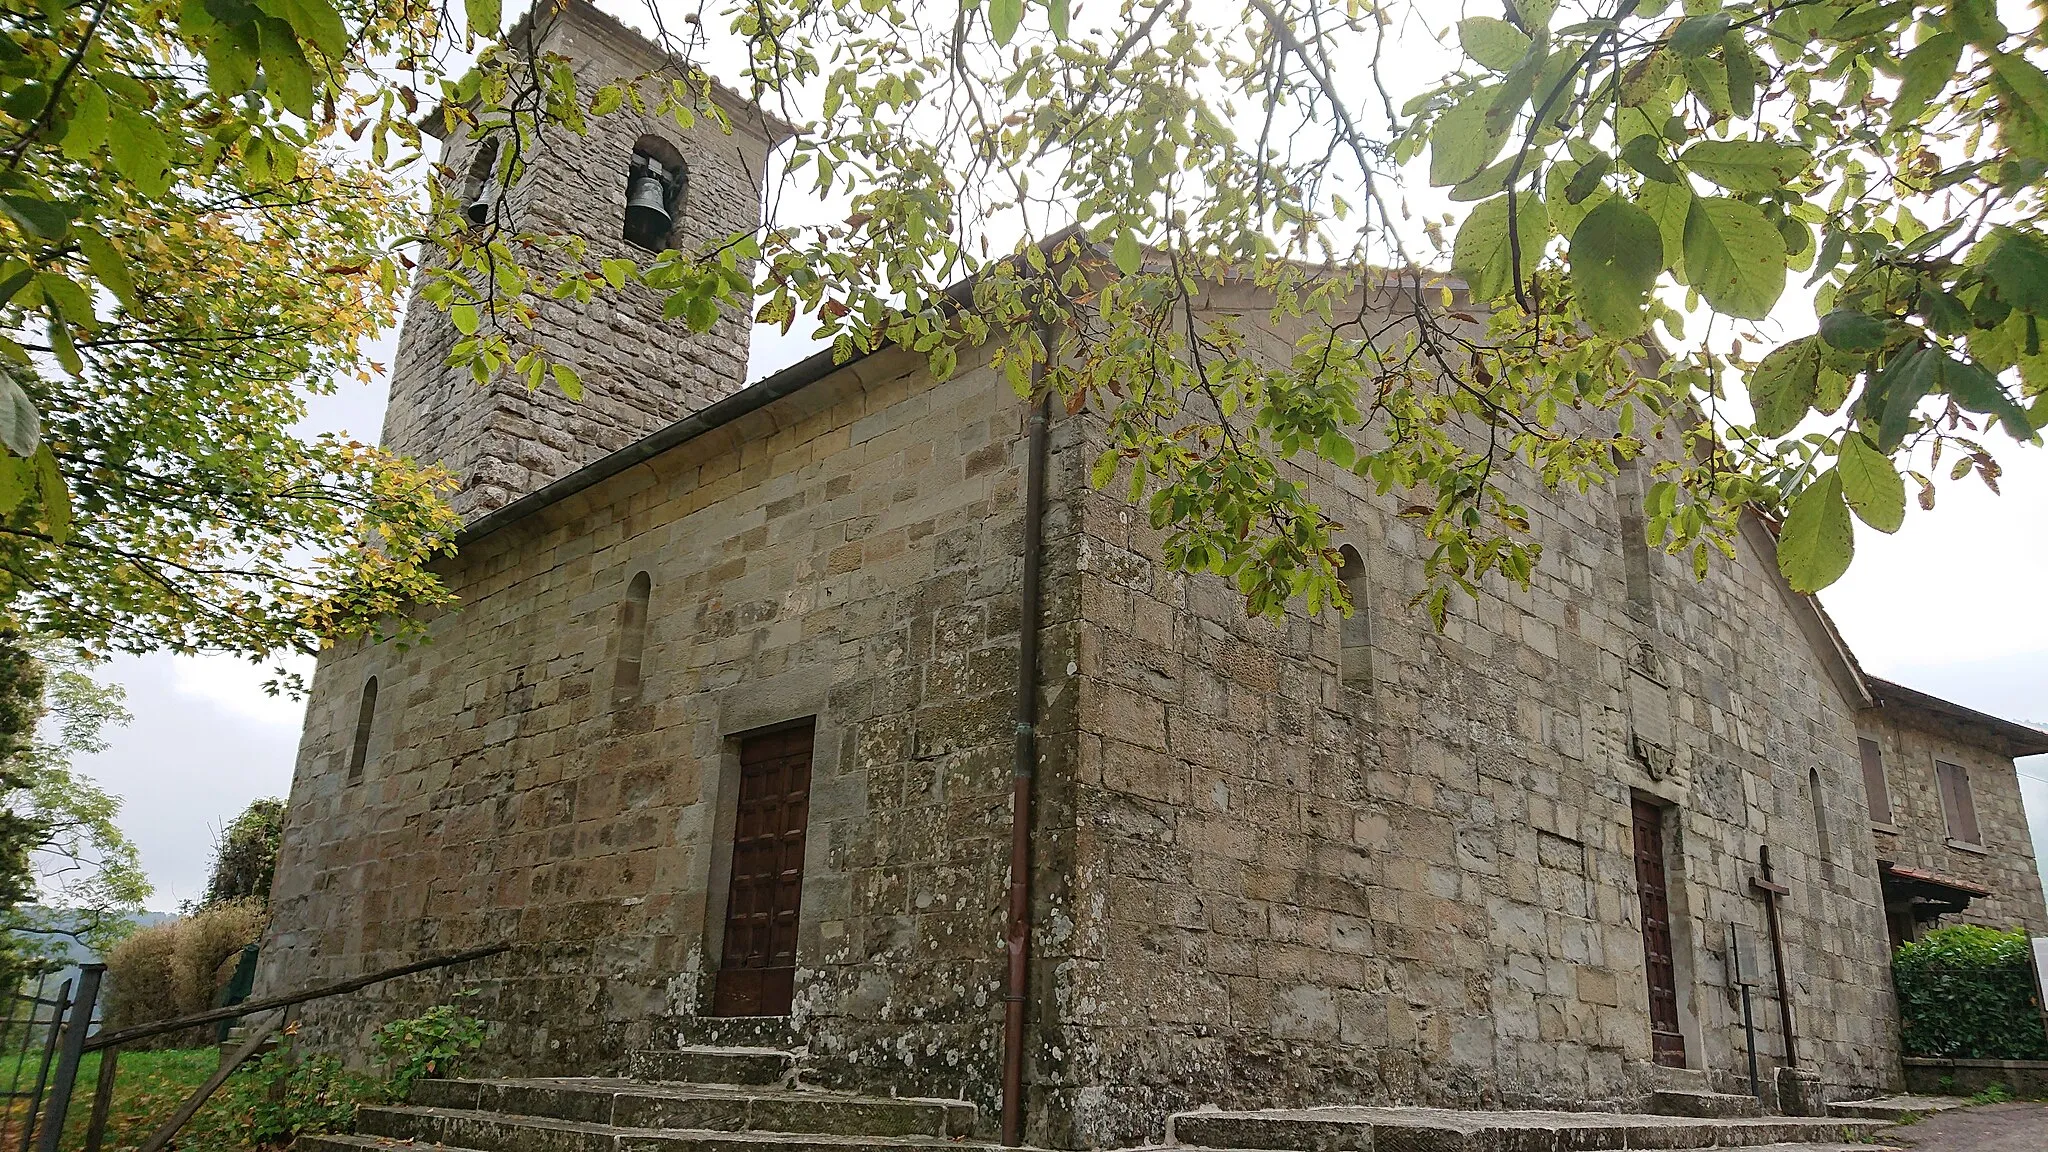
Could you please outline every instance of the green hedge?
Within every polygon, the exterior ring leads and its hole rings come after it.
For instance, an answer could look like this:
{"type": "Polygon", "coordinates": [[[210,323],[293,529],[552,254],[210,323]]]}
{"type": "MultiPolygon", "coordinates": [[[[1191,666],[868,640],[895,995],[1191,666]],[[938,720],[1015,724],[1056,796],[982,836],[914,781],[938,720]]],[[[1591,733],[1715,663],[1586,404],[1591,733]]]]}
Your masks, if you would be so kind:
{"type": "Polygon", "coordinates": [[[1894,976],[1900,1012],[1905,1055],[1970,1059],[2048,1059],[2048,1035],[2044,1030],[2026,934],[1965,925],[1938,929],[1899,950],[1894,959],[1894,976]]]}

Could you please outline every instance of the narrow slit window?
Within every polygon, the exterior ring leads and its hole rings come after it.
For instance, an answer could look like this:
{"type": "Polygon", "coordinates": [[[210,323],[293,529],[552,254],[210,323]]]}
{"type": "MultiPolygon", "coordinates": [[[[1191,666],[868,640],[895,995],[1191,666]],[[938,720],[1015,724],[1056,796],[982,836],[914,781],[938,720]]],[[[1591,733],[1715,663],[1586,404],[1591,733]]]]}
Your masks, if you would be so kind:
{"type": "Polygon", "coordinates": [[[642,571],[634,576],[619,609],[618,629],[619,645],[612,694],[613,708],[629,707],[637,703],[639,698],[651,581],[649,573],[642,571]]]}
{"type": "Polygon", "coordinates": [[[1816,850],[1820,859],[1823,873],[1827,878],[1832,879],[1833,869],[1833,858],[1830,833],[1826,817],[1824,798],[1820,775],[1817,768],[1809,768],[1809,794],[1815,831],[1816,850]]]}
{"type": "Polygon", "coordinates": [[[1353,611],[1341,621],[1340,675],[1347,686],[1370,692],[1373,687],[1373,646],[1370,612],[1370,590],[1366,567],[1359,552],[1353,546],[1345,545],[1341,550],[1342,563],[1337,576],[1350,595],[1353,611]]]}
{"type": "Polygon", "coordinates": [[[361,697],[349,764],[347,780],[349,784],[359,783],[363,777],[366,765],[369,744],[374,720],[378,690],[378,680],[373,676],[366,681],[361,697]]]}
{"type": "Polygon", "coordinates": [[[1636,619],[1648,619],[1654,612],[1651,561],[1643,506],[1644,495],[1640,473],[1633,462],[1622,465],[1616,476],[1614,486],[1620,542],[1623,550],[1625,584],[1628,610],[1636,619]]]}
{"type": "Polygon", "coordinates": [[[1949,838],[1970,845],[1978,845],[1982,843],[1967,769],[1963,766],[1943,761],[1936,761],[1938,782],[1949,838]]]}
{"type": "Polygon", "coordinates": [[[1890,825],[1893,821],[1893,813],[1888,790],[1880,744],[1875,739],[1859,738],[1858,742],[1870,821],[1876,824],[1890,825]]]}

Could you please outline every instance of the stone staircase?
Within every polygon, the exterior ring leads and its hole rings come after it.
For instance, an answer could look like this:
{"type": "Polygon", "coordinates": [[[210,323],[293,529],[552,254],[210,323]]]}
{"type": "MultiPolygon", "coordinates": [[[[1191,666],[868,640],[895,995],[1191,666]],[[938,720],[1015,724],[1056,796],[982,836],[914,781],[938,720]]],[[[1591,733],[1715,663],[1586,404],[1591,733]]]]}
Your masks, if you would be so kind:
{"type": "Polygon", "coordinates": [[[1585,1150],[1744,1148],[1764,1152],[1882,1152],[1882,1146],[1866,1142],[1891,1125],[1879,1119],[1752,1117],[1713,1118],[1621,1113],[1529,1111],[1472,1111],[1403,1107],[1329,1107],[1247,1112],[1202,1111],[1178,1114],[1169,1121],[1167,1146],[1184,1149],[1280,1150],[1284,1152],[1579,1152],[1585,1150]]]}
{"type": "Polygon", "coordinates": [[[974,1107],[959,1101],[860,1096],[798,1086],[792,1053],[764,1048],[698,1047],[631,1055],[632,1078],[554,1078],[420,1081],[406,1104],[360,1109],[356,1134],[305,1138],[301,1145],[313,1152],[358,1152],[430,1145],[473,1152],[910,1152],[960,1148],[974,1129],[974,1107]]]}

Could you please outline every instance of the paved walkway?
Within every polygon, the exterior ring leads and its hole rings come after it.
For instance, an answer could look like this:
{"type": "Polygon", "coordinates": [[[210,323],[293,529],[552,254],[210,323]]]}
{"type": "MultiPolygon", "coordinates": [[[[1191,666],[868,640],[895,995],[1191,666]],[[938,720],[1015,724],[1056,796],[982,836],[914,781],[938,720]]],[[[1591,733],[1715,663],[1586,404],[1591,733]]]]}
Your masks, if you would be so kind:
{"type": "Polygon", "coordinates": [[[1918,1152],[2048,1152],[2048,1104],[2015,1102],[1966,1108],[1933,1115],[1915,1124],[1888,1130],[1879,1138],[1881,1143],[1903,1147],[1918,1152]]]}

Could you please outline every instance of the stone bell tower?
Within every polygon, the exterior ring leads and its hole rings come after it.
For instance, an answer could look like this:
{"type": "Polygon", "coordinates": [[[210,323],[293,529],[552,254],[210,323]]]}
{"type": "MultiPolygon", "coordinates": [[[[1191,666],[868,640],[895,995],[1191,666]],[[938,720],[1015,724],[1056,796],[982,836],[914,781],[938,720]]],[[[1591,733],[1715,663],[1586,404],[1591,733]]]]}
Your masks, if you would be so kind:
{"type": "MultiPolygon", "coordinates": [[[[387,450],[449,468],[460,485],[451,502],[465,520],[475,520],[740,389],[745,382],[751,318],[728,308],[708,332],[693,334],[682,320],[663,320],[661,295],[637,286],[620,292],[604,289],[589,305],[543,300],[532,336],[580,375],[585,395],[573,402],[551,383],[530,391],[522,378],[477,385],[469,369],[444,365],[460,335],[444,312],[414,297],[401,329],[381,443],[387,450]]],[[[574,234],[585,240],[588,269],[614,256],[646,261],[666,242],[689,252],[712,239],[758,226],[767,152],[792,130],[742,98],[719,86],[713,96],[734,127],[728,134],[708,114],[683,131],[670,118],[635,114],[630,107],[591,121],[587,136],[550,126],[503,203],[512,229],[574,234]],[[671,224],[665,237],[658,225],[664,208],[671,224]]],[[[663,50],[582,0],[540,0],[506,37],[524,53],[554,52],[571,59],[584,98],[600,86],[664,68],[663,50]]],[[[493,168],[497,141],[458,130],[444,137],[443,167],[470,180],[462,194],[475,196],[493,168]]],[[[429,116],[429,130],[441,130],[439,113],[429,116]]],[[[480,205],[474,219],[490,225],[480,205]]]]}

